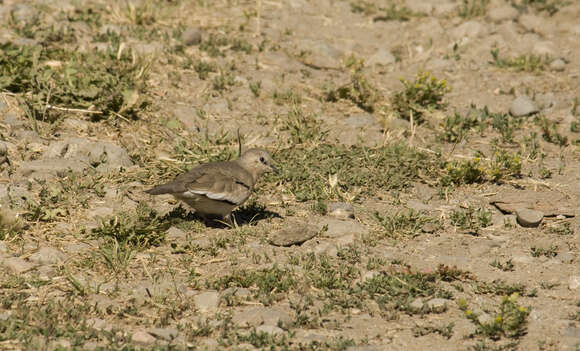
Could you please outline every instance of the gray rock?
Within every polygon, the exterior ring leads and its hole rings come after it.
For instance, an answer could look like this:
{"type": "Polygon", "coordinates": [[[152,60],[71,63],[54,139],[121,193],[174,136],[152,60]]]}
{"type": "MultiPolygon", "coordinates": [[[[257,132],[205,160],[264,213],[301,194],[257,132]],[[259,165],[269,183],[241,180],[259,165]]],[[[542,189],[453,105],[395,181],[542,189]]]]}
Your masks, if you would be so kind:
{"type": "Polygon", "coordinates": [[[342,237],[346,235],[352,234],[358,236],[362,235],[367,233],[368,231],[365,227],[358,222],[353,220],[342,220],[331,218],[324,218],[318,222],[318,228],[327,228],[327,230],[320,234],[325,237],[336,238],[342,237]]]}
{"type": "Polygon", "coordinates": [[[510,20],[514,20],[518,17],[519,13],[514,7],[507,5],[502,6],[490,9],[487,16],[492,21],[497,23],[510,20]]]}
{"type": "Polygon", "coordinates": [[[368,61],[367,62],[368,65],[388,65],[392,64],[396,62],[396,58],[389,50],[385,49],[379,49],[376,53],[369,57],[368,61]]]}
{"type": "Polygon", "coordinates": [[[566,67],[566,61],[560,58],[559,58],[552,61],[549,66],[551,70],[558,72],[564,71],[566,67]]]}
{"type": "Polygon", "coordinates": [[[182,40],[184,44],[184,45],[189,46],[197,45],[201,43],[202,39],[202,33],[200,29],[198,28],[187,28],[182,34],[182,40]]]}
{"type": "Polygon", "coordinates": [[[410,209],[414,210],[418,212],[425,211],[429,211],[433,210],[433,206],[425,204],[421,201],[412,199],[407,202],[406,207],[410,209]]]}
{"type": "Polygon", "coordinates": [[[542,17],[531,14],[524,14],[519,17],[518,21],[520,25],[526,29],[527,31],[544,35],[549,34],[555,31],[556,25],[548,21],[542,17]]]}
{"type": "Polygon", "coordinates": [[[298,45],[299,48],[309,53],[304,60],[305,62],[318,67],[331,68],[337,68],[341,67],[344,54],[344,52],[332,46],[325,40],[312,40],[308,39],[301,41],[298,45]]]}
{"type": "Polygon", "coordinates": [[[256,328],[257,333],[258,332],[261,332],[266,333],[272,335],[279,335],[284,334],[284,330],[276,326],[268,325],[262,325],[256,328]]]}
{"type": "Polygon", "coordinates": [[[575,257],[573,253],[569,251],[565,251],[558,254],[557,259],[561,262],[567,264],[569,264],[573,262],[575,258],[575,257]]]}
{"type": "Polygon", "coordinates": [[[98,345],[100,344],[95,341],[89,341],[85,343],[82,348],[83,351],[93,351],[100,347],[103,348],[105,347],[102,345],[98,345]]]}
{"type": "Polygon", "coordinates": [[[425,233],[432,233],[436,232],[439,228],[439,226],[434,223],[430,222],[426,223],[421,227],[421,230],[425,233]]]}
{"type": "Polygon", "coordinates": [[[134,43],[130,46],[135,52],[141,55],[149,55],[159,53],[163,51],[164,47],[162,43],[156,42],[147,42],[145,43],[134,43]]]}
{"type": "Polygon", "coordinates": [[[114,213],[114,209],[111,207],[97,207],[95,208],[89,209],[87,212],[87,217],[95,219],[95,218],[99,217],[103,218],[104,217],[112,216],[114,213]]]}
{"type": "Polygon", "coordinates": [[[417,298],[409,304],[409,309],[410,307],[411,311],[420,311],[423,309],[424,305],[424,304],[421,298],[417,298]]]}
{"type": "Polygon", "coordinates": [[[291,316],[287,312],[277,308],[256,307],[234,314],[232,321],[238,326],[242,328],[249,328],[256,327],[263,324],[268,325],[289,325],[292,320],[291,316]]]}
{"type": "Polygon", "coordinates": [[[476,38],[481,36],[486,33],[486,27],[480,23],[476,21],[467,21],[457,27],[452,29],[450,33],[452,37],[456,39],[471,38],[476,38]]]}
{"type": "Polygon", "coordinates": [[[158,339],[166,340],[167,341],[171,341],[175,339],[179,335],[179,331],[177,329],[173,328],[153,328],[148,330],[148,333],[157,338],[158,339]]]}
{"type": "Polygon", "coordinates": [[[376,351],[380,350],[375,346],[373,345],[363,345],[359,346],[351,346],[346,349],[346,351],[376,351]]]}
{"type": "Polygon", "coordinates": [[[438,313],[442,313],[446,311],[448,306],[449,300],[441,298],[436,298],[429,300],[426,304],[428,309],[433,312],[438,313]]]}
{"type": "Polygon", "coordinates": [[[8,252],[8,248],[5,242],[4,241],[0,241],[0,254],[4,254],[8,252]]]}
{"type": "Polygon", "coordinates": [[[516,210],[516,215],[518,224],[519,224],[523,227],[530,227],[528,228],[538,227],[542,220],[544,215],[541,211],[533,210],[525,208],[521,208],[516,210]]]}
{"type": "Polygon", "coordinates": [[[391,130],[395,131],[400,130],[409,130],[410,128],[410,122],[404,119],[398,118],[392,118],[387,121],[385,126],[387,130],[391,130]]]}
{"type": "Polygon", "coordinates": [[[369,126],[375,123],[375,117],[370,114],[356,114],[350,116],[344,120],[345,124],[346,124],[351,127],[358,128],[369,126]]]}
{"type": "Polygon", "coordinates": [[[187,239],[187,233],[184,231],[176,227],[172,226],[172,227],[168,229],[166,235],[166,239],[170,241],[183,241],[187,239]]]}
{"type": "Polygon", "coordinates": [[[568,288],[571,290],[575,290],[579,288],[580,288],[580,275],[571,275],[569,279],[568,288]]]}
{"type": "Polygon", "coordinates": [[[331,202],[327,204],[328,215],[340,219],[355,219],[354,212],[354,208],[352,204],[341,202],[331,202]]]}
{"type": "Polygon", "coordinates": [[[37,178],[42,178],[54,176],[59,172],[62,172],[70,170],[74,172],[80,172],[90,167],[88,163],[83,161],[72,159],[53,159],[45,160],[39,159],[41,160],[35,160],[22,162],[18,171],[23,176],[28,177],[33,175],[37,178]]]}
{"type": "Polygon", "coordinates": [[[275,246],[286,246],[299,245],[311,239],[317,235],[319,231],[317,227],[313,225],[306,223],[298,222],[286,224],[286,227],[279,230],[275,232],[271,235],[269,239],[269,243],[275,246]]]}
{"type": "Polygon", "coordinates": [[[154,337],[150,334],[145,331],[137,331],[132,334],[131,339],[135,344],[144,345],[148,345],[152,344],[156,342],[156,338],[154,337]]]}
{"type": "Polygon", "coordinates": [[[204,313],[213,312],[217,310],[219,303],[219,293],[216,291],[206,291],[194,296],[194,303],[196,307],[200,312],[204,313]]]}
{"type": "Polygon", "coordinates": [[[538,112],[539,110],[534,101],[526,95],[520,95],[512,101],[510,109],[510,114],[515,117],[526,116],[533,114],[538,112]]]}
{"type": "Polygon", "coordinates": [[[24,273],[33,269],[36,265],[18,257],[11,257],[3,260],[2,265],[9,271],[16,274],[20,274],[24,273]]]}
{"type": "Polygon", "coordinates": [[[30,256],[29,259],[32,262],[40,264],[57,264],[63,262],[66,258],[65,254],[59,250],[51,247],[41,247],[38,252],[35,253],[30,256]]]}
{"type": "Polygon", "coordinates": [[[180,121],[187,130],[199,132],[201,127],[200,123],[197,116],[197,111],[194,107],[185,105],[178,105],[174,108],[173,113],[176,119],[180,121]]]}
{"type": "Polygon", "coordinates": [[[104,330],[111,329],[112,327],[108,322],[102,319],[98,318],[91,318],[86,321],[87,326],[97,330],[104,330]]]}
{"type": "Polygon", "coordinates": [[[430,14],[433,10],[433,4],[427,1],[423,0],[406,0],[405,4],[408,9],[415,13],[430,14]]]}

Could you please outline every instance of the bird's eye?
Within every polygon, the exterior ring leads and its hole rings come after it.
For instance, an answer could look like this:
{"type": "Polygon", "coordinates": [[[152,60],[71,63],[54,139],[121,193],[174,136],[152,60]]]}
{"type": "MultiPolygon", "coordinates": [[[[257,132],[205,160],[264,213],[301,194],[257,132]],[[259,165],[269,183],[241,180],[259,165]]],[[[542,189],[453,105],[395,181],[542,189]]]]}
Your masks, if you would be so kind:
{"type": "Polygon", "coordinates": [[[265,158],[264,157],[260,157],[259,161],[262,163],[265,163],[265,158]]]}

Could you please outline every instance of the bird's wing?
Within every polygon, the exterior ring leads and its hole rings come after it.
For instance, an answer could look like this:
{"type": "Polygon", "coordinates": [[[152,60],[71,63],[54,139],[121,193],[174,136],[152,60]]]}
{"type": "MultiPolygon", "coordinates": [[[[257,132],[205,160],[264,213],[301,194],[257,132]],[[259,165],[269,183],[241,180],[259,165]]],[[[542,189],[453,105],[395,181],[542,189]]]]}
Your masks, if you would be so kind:
{"type": "Polygon", "coordinates": [[[223,201],[236,205],[240,205],[248,199],[252,191],[251,185],[244,182],[233,175],[229,174],[223,174],[226,172],[207,172],[186,185],[187,190],[183,195],[193,194],[205,196],[212,200],[223,201]]]}

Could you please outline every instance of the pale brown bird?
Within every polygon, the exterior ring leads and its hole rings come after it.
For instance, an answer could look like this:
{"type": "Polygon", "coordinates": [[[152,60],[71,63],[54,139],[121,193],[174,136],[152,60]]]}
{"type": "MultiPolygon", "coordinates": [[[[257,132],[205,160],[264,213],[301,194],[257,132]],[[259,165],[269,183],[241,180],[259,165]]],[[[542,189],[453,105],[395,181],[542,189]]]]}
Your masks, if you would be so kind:
{"type": "Polygon", "coordinates": [[[202,219],[214,218],[231,221],[230,215],[233,210],[247,201],[251,194],[257,181],[263,174],[271,171],[278,172],[269,153],[264,150],[255,148],[245,151],[238,160],[202,164],[185,173],[178,176],[171,182],[154,187],[146,192],[152,195],[169,194],[191,206],[202,219]]]}

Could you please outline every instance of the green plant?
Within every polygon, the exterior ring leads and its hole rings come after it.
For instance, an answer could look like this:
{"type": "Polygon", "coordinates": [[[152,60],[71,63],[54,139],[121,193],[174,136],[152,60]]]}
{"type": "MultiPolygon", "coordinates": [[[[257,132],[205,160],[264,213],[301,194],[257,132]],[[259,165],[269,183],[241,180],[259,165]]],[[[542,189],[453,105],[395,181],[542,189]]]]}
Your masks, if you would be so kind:
{"type": "Polygon", "coordinates": [[[529,308],[516,304],[519,295],[516,293],[504,297],[494,318],[488,322],[480,322],[478,314],[469,309],[465,300],[459,300],[459,307],[465,312],[465,316],[477,327],[476,334],[484,336],[496,341],[503,337],[514,338],[518,338],[526,334],[527,330],[527,318],[530,312],[529,308]]]}
{"type": "Polygon", "coordinates": [[[259,97],[260,96],[262,83],[261,81],[250,81],[249,83],[249,87],[251,91],[255,97],[259,97]]]}
{"type": "Polygon", "coordinates": [[[550,258],[556,257],[558,254],[558,246],[552,245],[548,246],[550,247],[544,248],[540,247],[536,247],[534,246],[530,248],[531,255],[534,257],[538,257],[543,256],[550,258]]]}
{"type": "Polygon", "coordinates": [[[445,80],[439,80],[428,71],[421,71],[417,73],[414,81],[409,81],[400,79],[405,89],[394,94],[391,99],[391,104],[394,110],[400,117],[408,120],[412,117],[415,123],[422,123],[424,119],[424,113],[433,110],[442,110],[446,108],[448,104],[444,101],[444,97],[450,90],[445,80]]]}
{"type": "Polygon", "coordinates": [[[544,116],[537,116],[534,121],[541,128],[542,132],[542,136],[545,141],[558,145],[561,147],[568,145],[568,138],[558,132],[557,124],[549,120],[544,116]]]}
{"type": "Polygon", "coordinates": [[[439,134],[439,139],[446,142],[453,143],[458,143],[465,139],[471,129],[478,125],[479,122],[477,116],[469,115],[463,116],[454,111],[453,116],[446,117],[442,125],[443,129],[443,133],[439,134]]]}
{"type": "Polygon", "coordinates": [[[488,227],[491,223],[491,213],[484,208],[481,208],[478,210],[470,208],[457,210],[452,212],[450,216],[450,220],[452,225],[461,229],[469,232],[475,234],[477,234],[480,228],[488,227]]]}
{"type": "Polygon", "coordinates": [[[304,113],[300,107],[294,106],[288,113],[283,122],[283,126],[282,130],[289,130],[292,144],[301,144],[309,142],[313,142],[315,143],[324,141],[329,131],[322,130],[321,123],[314,115],[304,113]]]}
{"type": "Polygon", "coordinates": [[[171,226],[171,222],[164,220],[152,209],[140,203],[135,210],[131,211],[123,212],[117,215],[99,219],[99,226],[92,230],[92,235],[98,237],[111,238],[120,245],[127,244],[139,247],[145,247],[151,245],[159,245],[164,239],[166,230],[171,226]]]}
{"type": "Polygon", "coordinates": [[[466,184],[481,183],[485,181],[485,170],[481,165],[481,159],[477,157],[472,160],[447,162],[443,170],[443,174],[440,181],[443,186],[448,186],[452,184],[460,185],[461,184],[466,184]]]}
{"type": "Polygon", "coordinates": [[[483,16],[487,13],[487,8],[489,4],[489,0],[463,0],[459,8],[459,14],[461,17],[468,18],[483,16]]]}
{"type": "Polygon", "coordinates": [[[510,259],[506,261],[503,263],[500,261],[496,259],[490,265],[502,271],[514,271],[514,265],[512,259],[510,259]]]}
{"type": "Polygon", "coordinates": [[[378,104],[382,99],[382,95],[377,88],[372,85],[363,74],[364,65],[362,60],[357,60],[352,56],[350,59],[351,62],[346,65],[353,68],[349,82],[337,88],[327,87],[325,93],[325,101],[335,102],[340,99],[349,100],[360,108],[368,112],[373,112],[378,104]]]}
{"type": "Polygon", "coordinates": [[[395,238],[401,236],[401,235],[406,236],[414,237],[419,235],[423,226],[427,223],[431,223],[435,221],[434,219],[423,215],[413,210],[406,210],[398,213],[393,216],[382,216],[376,211],[374,215],[378,222],[383,228],[385,236],[395,238]]]}
{"type": "Polygon", "coordinates": [[[533,54],[521,55],[517,57],[513,58],[503,58],[499,56],[499,49],[492,49],[491,53],[493,61],[491,63],[495,66],[499,68],[505,68],[512,69],[516,71],[533,72],[537,72],[545,70],[551,59],[548,55],[541,56],[533,54]]]}

